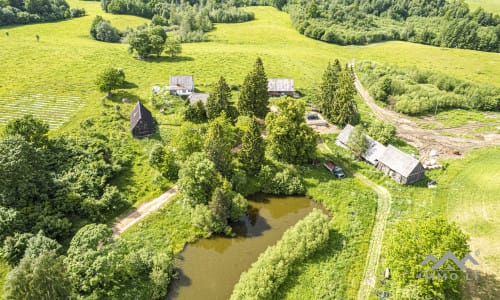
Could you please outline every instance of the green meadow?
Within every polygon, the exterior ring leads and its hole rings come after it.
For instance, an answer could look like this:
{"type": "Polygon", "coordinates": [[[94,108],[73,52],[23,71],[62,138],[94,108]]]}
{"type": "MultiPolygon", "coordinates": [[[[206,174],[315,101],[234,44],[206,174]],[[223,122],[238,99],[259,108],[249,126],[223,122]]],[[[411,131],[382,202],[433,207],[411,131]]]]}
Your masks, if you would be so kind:
{"type": "Polygon", "coordinates": [[[465,2],[469,4],[470,9],[473,10],[477,8],[477,7],[481,7],[485,9],[488,12],[492,12],[498,14],[500,14],[500,2],[496,0],[466,0],[465,2]]]}
{"type": "Polygon", "coordinates": [[[94,81],[97,73],[107,66],[117,66],[123,68],[131,85],[128,92],[146,100],[152,85],[167,83],[170,74],[194,74],[197,89],[205,90],[223,74],[231,84],[240,84],[257,56],[262,57],[269,77],[291,77],[295,79],[296,87],[306,93],[316,89],[322,72],[328,62],[338,57],[346,62],[352,59],[368,59],[384,63],[415,66],[439,71],[454,76],[479,82],[487,82],[500,85],[500,78],[497,73],[500,62],[500,54],[464,50],[440,48],[401,42],[393,42],[364,46],[341,47],[309,39],[301,35],[292,28],[289,16],[270,7],[248,8],[256,13],[256,21],[239,24],[218,24],[210,34],[210,42],[183,45],[183,54],[176,61],[166,57],[138,60],[129,54],[125,44],[113,44],[95,41],[90,38],[88,31],[94,16],[99,14],[119,28],[134,27],[149,20],[131,16],[112,15],[102,12],[97,2],[71,0],[72,7],[84,7],[89,16],[60,22],[0,28],[0,57],[2,61],[0,72],[0,104],[7,109],[0,118],[1,125],[11,118],[26,112],[30,112],[49,121],[54,129],[70,130],[83,119],[96,114],[100,109],[100,99],[103,95],[95,90],[94,81]],[[40,41],[36,42],[35,35],[40,35],[40,41]]]}

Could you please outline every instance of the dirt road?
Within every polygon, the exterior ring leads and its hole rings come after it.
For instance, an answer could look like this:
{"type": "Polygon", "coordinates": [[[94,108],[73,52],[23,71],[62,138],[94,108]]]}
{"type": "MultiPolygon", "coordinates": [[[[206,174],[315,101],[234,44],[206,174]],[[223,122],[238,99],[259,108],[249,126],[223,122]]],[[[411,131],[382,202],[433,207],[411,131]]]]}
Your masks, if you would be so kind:
{"type": "Polygon", "coordinates": [[[386,224],[391,208],[391,194],[383,187],[376,184],[364,176],[356,173],[354,176],[359,179],[365,184],[374,190],[378,196],[376,218],[372,230],[365,268],[358,293],[357,300],[363,300],[368,299],[371,292],[376,282],[376,273],[378,266],[386,224]]]}
{"type": "Polygon", "coordinates": [[[441,158],[446,157],[456,157],[455,152],[463,153],[472,149],[493,145],[500,145],[500,135],[495,133],[474,133],[473,129],[486,126],[491,126],[500,125],[499,123],[480,125],[467,125],[450,128],[430,129],[425,129],[421,128],[412,120],[406,116],[386,108],[378,106],[368,92],[363,86],[356,76],[355,85],[358,92],[366,103],[378,118],[394,125],[397,129],[397,134],[404,140],[418,149],[421,157],[425,159],[432,149],[436,150],[441,158]],[[463,135],[472,136],[471,138],[464,138],[463,135]]]}
{"type": "Polygon", "coordinates": [[[167,203],[177,192],[177,186],[174,186],[166,192],[157,198],[141,205],[115,223],[112,229],[113,231],[113,236],[118,236],[130,227],[138,222],[167,203]]]}

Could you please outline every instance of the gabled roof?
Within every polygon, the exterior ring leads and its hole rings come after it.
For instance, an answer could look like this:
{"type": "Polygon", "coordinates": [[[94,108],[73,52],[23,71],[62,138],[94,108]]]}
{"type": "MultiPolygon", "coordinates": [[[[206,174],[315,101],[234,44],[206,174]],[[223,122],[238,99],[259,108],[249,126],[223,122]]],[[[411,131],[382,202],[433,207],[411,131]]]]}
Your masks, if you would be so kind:
{"type": "Polygon", "coordinates": [[[131,113],[130,116],[130,129],[133,130],[140,120],[142,120],[151,125],[155,124],[154,123],[151,112],[146,108],[144,107],[140,101],[138,101],[131,113]]]}
{"type": "Polygon", "coordinates": [[[409,177],[413,171],[420,163],[420,161],[408,154],[403,152],[391,145],[388,145],[385,151],[378,161],[398,173],[406,177],[409,177]]]}
{"type": "Polygon", "coordinates": [[[347,144],[351,133],[354,128],[352,125],[348,124],[347,124],[337,137],[336,142],[337,145],[345,148],[347,144]]]}
{"type": "Polygon", "coordinates": [[[188,96],[188,101],[189,99],[190,104],[193,104],[199,101],[200,101],[204,104],[206,104],[207,100],[209,96],[209,94],[207,93],[193,93],[188,96]]]}
{"type": "Polygon", "coordinates": [[[182,89],[193,90],[194,90],[194,83],[193,76],[191,75],[182,75],[180,76],[170,76],[170,90],[182,89]]]}
{"type": "Polygon", "coordinates": [[[268,79],[268,92],[294,92],[294,80],[292,79],[268,79]]]}
{"type": "Polygon", "coordinates": [[[364,159],[372,164],[376,164],[376,163],[386,150],[386,147],[382,144],[370,137],[370,136],[366,135],[367,145],[367,147],[365,151],[362,155],[364,159]]]}

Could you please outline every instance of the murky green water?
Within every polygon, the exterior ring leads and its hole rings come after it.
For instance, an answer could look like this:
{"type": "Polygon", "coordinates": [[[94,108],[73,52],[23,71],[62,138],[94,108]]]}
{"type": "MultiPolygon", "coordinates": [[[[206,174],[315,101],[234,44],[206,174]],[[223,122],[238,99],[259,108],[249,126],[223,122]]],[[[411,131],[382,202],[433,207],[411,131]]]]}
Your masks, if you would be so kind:
{"type": "Polygon", "coordinates": [[[193,244],[188,245],[180,255],[180,278],[171,283],[168,299],[185,300],[225,300],[229,298],[233,288],[239,279],[241,273],[247,270],[250,266],[267,247],[276,243],[285,231],[307,215],[315,207],[320,208],[318,204],[304,197],[272,197],[265,195],[260,195],[249,202],[250,206],[249,213],[237,224],[233,225],[233,230],[237,233],[237,237],[233,238],[218,237],[200,240],[193,244]]]}

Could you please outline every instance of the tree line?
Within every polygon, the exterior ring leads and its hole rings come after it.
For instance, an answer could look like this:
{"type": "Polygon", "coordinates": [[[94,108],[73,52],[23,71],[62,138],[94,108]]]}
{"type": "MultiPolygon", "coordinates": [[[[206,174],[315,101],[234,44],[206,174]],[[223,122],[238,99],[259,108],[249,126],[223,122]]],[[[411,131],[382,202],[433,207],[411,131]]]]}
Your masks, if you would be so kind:
{"type": "Polygon", "coordinates": [[[19,1],[13,0],[11,1],[5,0],[0,2],[0,26],[18,24],[24,24],[57,21],[70,18],[80,17],[85,15],[85,9],[71,8],[65,0],[33,0],[19,1]]]}
{"type": "Polygon", "coordinates": [[[276,245],[268,247],[259,257],[257,261],[253,263],[249,270],[241,274],[239,281],[235,286],[230,299],[236,300],[240,299],[244,300],[272,299],[286,279],[293,266],[305,260],[328,242],[329,236],[329,218],[318,209],[314,209],[310,214],[286,231],[276,245]]]}
{"type": "Polygon", "coordinates": [[[471,11],[464,1],[449,1],[443,0],[421,1],[408,1],[396,0],[378,1],[362,0],[308,1],[288,0],[281,8],[290,14],[293,23],[300,33],[312,38],[324,41],[343,45],[354,44],[364,44],[392,40],[400,40],[445,47],[468,49],[493,52],[500,52],[500,16],[487,12],[481,8],[471,11]]]}

